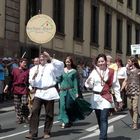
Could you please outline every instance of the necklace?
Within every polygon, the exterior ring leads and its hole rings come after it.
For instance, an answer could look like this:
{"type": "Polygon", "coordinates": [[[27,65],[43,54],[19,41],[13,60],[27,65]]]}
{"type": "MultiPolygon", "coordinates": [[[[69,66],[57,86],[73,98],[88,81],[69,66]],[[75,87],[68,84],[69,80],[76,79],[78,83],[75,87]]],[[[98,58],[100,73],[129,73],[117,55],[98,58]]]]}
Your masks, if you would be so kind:
{"type": "Polygon", "coordinates": [[[44,72],[46,65],[46,63],[43,67],[42,71],[41,72],[41,77],[43,77],[44,72]]]}

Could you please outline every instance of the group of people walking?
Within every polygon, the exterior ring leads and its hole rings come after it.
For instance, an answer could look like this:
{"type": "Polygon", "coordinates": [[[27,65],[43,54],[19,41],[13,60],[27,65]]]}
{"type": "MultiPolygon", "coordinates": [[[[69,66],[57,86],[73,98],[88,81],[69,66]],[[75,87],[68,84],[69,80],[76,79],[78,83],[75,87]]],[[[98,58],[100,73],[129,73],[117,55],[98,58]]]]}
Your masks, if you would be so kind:
{"type": "MultiPolygon", "coordinates": [[[[96,115],[99,127],[100,133],[99,140],[107,140],[108,119],[109,113],[111,108],[115,108],[116,102],[118,108],[122,109],[127,101],[128,106],[132,119],[132,129],[138,129],[138,106],[140,87],[140,71],[137,58],[135,57],[129,57],[126,67],[121,70],[121,63],[120,59],[117,59],[115,64],[112,68],[108,58],[105,54],[99,54],[96,58],[94,67],[88,77],[85,81],[85,87],[92,89],[91,103],[89,103],[82,98],[79,94],[80,92],[78,72],[71,57],[69,55],[63,62],[53,58],[46,52],[46,51],[40,54],[39,58],[33,59],[37,62],[29,69],[27,69],[27,61],[24,57],[20,60],[18,68],[13,69],[12,74],[12,91],[14,94],[14,101],[17,118],[18,123],[29,122],[29,132],[26,136],[26,138],[31,139],[37,138],[38,134],[39,119],[42,105],[44,105],[45,109],[44,139],[51,138],[51,129],[53,125],[54,113],[54,102],[59,99],[59,112],[58,119],[61,123],[61,128],[71,127],[74,121],[84,119],[88,115],[94,110],[96,115]],[[28,102],[29,98],[32,93],[34,96],[32,104],[32,107],[29,112],[28,102]],[[80,99],[77,98],[80,97],[80,99]]],[[[9,85],[7,84],[4,89],[5,94],[6,93],[9,85]]]]}

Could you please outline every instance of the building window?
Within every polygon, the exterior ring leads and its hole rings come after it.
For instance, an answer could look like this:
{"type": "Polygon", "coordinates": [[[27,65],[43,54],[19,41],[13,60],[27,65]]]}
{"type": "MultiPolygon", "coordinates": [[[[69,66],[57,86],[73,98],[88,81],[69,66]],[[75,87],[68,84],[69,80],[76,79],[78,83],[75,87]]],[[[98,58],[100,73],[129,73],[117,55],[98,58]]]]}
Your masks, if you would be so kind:
{"type": "Polygon", "coordinates": [[[53,3],[53,17],[56,25],[56,29],[57,33],[65,34],[64,33],[64,6],[65,8],[64,4],[65,6],[64,0],[54,0],[53,3]]]}
{"type": "Polygon", "coordinates": [[[41,9],[42,0],[27,0],[27,21],[32,17],[36,15],[40,12],[41,14],[42,7],[41,9]]]}
{"type": "Polygon", "coordinates": [[[131,45],[132,31],[132,27],[131,23],[128,22],[127,25],[127,55],[130,55],[131,51],[131,45]]]}
{"type": "Polygon", "coordinates": [[[132,9],[132,0],[127,0],[127,7],[130,9],[132,9]]]}
{"type": "Polygon", "coordinates": [[[139,29],[137,26],[136,29],[136,44],[140,44],[140,26],[139,29]]]}
{"type": "Polygon", "coordinates": [[[96,47],[98,43],[98,35],[99,29],[98,31],[99,19],[99,5],[98,4],[93,2],[91,6],[91,43],[93,43],[95,44],[96,47]]]}
{"type": "Polygon", "coordinates": [[[75,0],[74,3],[75,1],[74,6],[74,39],[77,40],[83,41],[83,18],[84,14],[83,16],[84,12],[84,0],[75,0]]]}
{"type": "Polygon", "coordinates": [[[112,28],[111,30],[112,26],[112,17],[110,13],[106,12],[105,15],[105,49],[111,50],[111,34],[112,28]]]}
{"type": "Polygon", "coordinates": [[[140,15],[140,0],[136,0],[136,13],[140,15]]]}
{"type": "Polygon", "coordinates": [[[116,33],[117,31],[116,40],[116,51],[120,53],[122,53],[122,19],[118,18],[117,19],[117,24],[116,33]]]}
{"type": "Polygon", "coordinates": [[[117,0],[118,2],[123,3],[123,0],[117,0]]]}

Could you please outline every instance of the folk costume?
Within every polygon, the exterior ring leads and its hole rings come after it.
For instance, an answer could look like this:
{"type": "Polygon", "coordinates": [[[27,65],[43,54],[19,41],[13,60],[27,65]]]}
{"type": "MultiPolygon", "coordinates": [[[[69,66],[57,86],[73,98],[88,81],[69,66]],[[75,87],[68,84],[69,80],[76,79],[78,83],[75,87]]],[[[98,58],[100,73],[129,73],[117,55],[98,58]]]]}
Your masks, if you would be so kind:
{"type": "Polygon", "coordinates": [[[71,125],[72,123],[73,122],[77,120],[81,120],[83,119],[92,112],[91,105],[83,99],[81,98],[77,98],[76,95],[78,95],[78,84],[77,79],[78,81],[77,71],[74,69],[70,69],[68,72],[64,71],[63,75],[61,77],[60,76],[58,81],[60,85],[60,108],[59,113],[58,120],[61,121],[64,126],[62,125],[62,129],[65,126],[66,127],[71,125]]]}
{"type": "Polygon", "coordinates": [[[28,69],[14,68],[12,71],[12,92],[14,95],[14,100],[15,110],[17,114],[17,119],[18,123],[23,123],[21,122],[26,121],[27,123],[27,118],[29,114],[28,105],[28,85],[29,71],[28,69]]]}
{"type": "Polygon", "coordinates": [[[91,87],[93,91],[93,95],[91,97],[91,101],[92,107],[95,111],[99,127],[100,131],[100,140],[104,140],[107,139],[108,120],[108,115],[110,108],[112,108],[114,107],[114,103],[113,98],[110,92],[110,88],[113,88],[117,103],[122,101],[120,94],[120,89],[119,80],[118,82],[116,71],[112,70],[114,69],[106,68],[106,70],[102,70],[97,67],[91,72],[91,73],[86,82],[85,85],[87,88],[91,87]],[[91,80],[88,80],[89,79],[91,80]]]}
{"type": "Polygon", "coordinates": [[[56,78],[63,74],[64,66],[63,62],[60,61],[55,59],[52,59],[50,63],[45,63],[47,64],[43,65],[40,64],[31,68],[29,74],[29,82],[31,86],[36,88],[36,90],[33,105],[32,112],[30,120],[29,130],[29,134],[32,136],[27,138],[37,137],[38,133],[39,117],[41,111],[41,107],[43,103],[45,107],[46,116],[45,114],[44,133],[44,138],[48,136],[48,137],[50,136],[50,132],[53,124],[54,112],[54,100],[59,99],[59,95],[55,87],[57,81],[56,78]],[[33,77],[36,72],[37,70],[38,72],[38,73],[36,77],[34,79],[33,77]]]}
{"type": "MultiPolygon", "coordinates": [[[[91,73],[89,77],[90,78],[91,78],[89,85],[86,81],[85,86],[88,87],[89,87],[93,89],[93,94],[91,98],[91,102],[93,109],[101,109],[101,110],[105,108],[113,108],[114,106],[114,102],[112,97],[112,101],[110,101],[106,99],[100,94],[102,91],[105,83],[103,83],[109,79],[109,70],[113,70],[108,68],[105,71],[101,70],[99,70],[98,66],[97,68],[97,69],[101,74],[103,76],[103,80],[105,81],[102,81],[100,76],[96,70],[94,69],[91,73]]],[[[112,87],[115,93],[115,95],[117,102],[121,102],[122,100],[120,96],[120,87],[119,82],[117,78],[117,73],[114,71],[113,79],[111,87],[112,87]]]]}

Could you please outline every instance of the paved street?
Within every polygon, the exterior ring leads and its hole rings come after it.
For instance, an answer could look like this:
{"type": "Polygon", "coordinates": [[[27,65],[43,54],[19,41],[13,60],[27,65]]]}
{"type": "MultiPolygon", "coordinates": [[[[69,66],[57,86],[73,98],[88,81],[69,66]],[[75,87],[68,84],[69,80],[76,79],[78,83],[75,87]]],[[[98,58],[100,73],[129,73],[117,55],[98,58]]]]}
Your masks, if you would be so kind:
{"type": "MultiPolygon", "coordinates": [[[[73,126],[69,128],[62,129],[60,126],[60,122],[57,121],[58,107],[58,102],[56,102],[55,105],[55,116],[54,123],[52,131],[52,136],[49,140],[61,140],[65,139],[70,140],[98,140],[99,130],[97,124],[96,118],[94,112],[84,120],[75,122],[73,126]]],[[[108,134],[109,140],[140,140],[140,129],[138,130],[133,130],[129,127],[131,127],[131,121],[129,115],[127,111],[123,111],[114,115],[109,118],[109,125],[108,134]]],[[[2,126],[2,130],[0,130],[0,140],[25,140],[25,136],[28,132],[28,125],[24,124],[20,125],[16,124],[15,112],[11,110],[15,109],[12,106],[7,108],[0,108],[0,123],[2,126]]],[[[40,121],[39,134],[39,138],[37,139],[43,140],[42,135],[43,137],[43,129],[44,115],[44,111],[42,110],[40,121]]],[[[89,101],[90,94],[89,96],[85,96],[85,100],[89,101]]]]}

